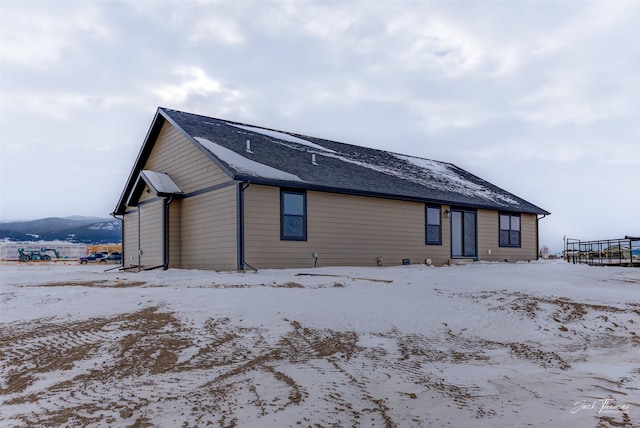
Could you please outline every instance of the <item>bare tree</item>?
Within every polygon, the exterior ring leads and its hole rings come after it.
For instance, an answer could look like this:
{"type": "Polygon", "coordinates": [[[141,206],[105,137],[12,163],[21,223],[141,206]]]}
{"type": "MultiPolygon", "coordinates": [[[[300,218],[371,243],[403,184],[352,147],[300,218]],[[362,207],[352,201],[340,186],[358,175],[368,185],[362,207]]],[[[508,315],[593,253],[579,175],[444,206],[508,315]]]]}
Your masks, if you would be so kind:
{"type": "Polygon", "coordinates": [[[547,245],[544,245],[540,248],[539,253],[540,257],[543,259],[547,259],[549,255],[550,251],[547,245]]]}

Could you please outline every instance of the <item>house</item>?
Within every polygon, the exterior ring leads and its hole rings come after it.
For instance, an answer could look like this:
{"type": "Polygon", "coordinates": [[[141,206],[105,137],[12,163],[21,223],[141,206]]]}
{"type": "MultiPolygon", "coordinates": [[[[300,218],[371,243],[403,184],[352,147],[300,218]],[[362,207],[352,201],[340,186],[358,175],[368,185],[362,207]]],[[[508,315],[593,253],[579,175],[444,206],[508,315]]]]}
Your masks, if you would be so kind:
{"type": "Polygon", "coordinates": [[[452,164],[207,117],[159,107],[113,214],[123,220],[123,247],[125,267],[155,268],[162,267],[228,270],[254,268],[280,268],[346,265],[372,266],[423,263],[445,264],[462,260],[514,261],[536,259],[538,252],[538,216],[547,216],[548,212],[452,164]]]}

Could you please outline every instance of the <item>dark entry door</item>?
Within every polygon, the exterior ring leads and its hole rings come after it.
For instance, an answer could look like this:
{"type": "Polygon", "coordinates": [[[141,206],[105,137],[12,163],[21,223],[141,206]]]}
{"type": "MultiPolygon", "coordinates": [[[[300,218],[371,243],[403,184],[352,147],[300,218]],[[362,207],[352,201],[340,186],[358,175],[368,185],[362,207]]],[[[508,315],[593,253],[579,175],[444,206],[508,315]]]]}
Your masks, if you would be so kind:
{"type": "Polygon", "coordinates": [[[477,258],[477,215],[476,211],[458,210],[451,210],[451,248],[452,258],[477,258]]]}

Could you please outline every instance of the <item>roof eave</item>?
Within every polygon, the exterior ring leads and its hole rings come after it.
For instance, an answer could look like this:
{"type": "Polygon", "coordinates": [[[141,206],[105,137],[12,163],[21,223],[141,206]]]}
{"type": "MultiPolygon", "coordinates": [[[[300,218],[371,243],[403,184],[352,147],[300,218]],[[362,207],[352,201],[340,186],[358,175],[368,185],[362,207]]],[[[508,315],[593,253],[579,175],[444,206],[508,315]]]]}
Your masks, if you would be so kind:
{"type": "Polygon", "coordinates": [[[127,201],[138,179],[138,176],[140,171],[148,159],[156,139],[159,134],[164,122],[167,118],[161,107],[158,107],[153,120],[148,130],[141,148],[128,178],[125,186],[112,215],[122,215],[126,212],[127,201]]]}
{"type": "Polygon", "coordinates": [[[145,138],[141,149],[135,162],[123,191],[120,197],[117,206],[111,215],[123,215],[126,211],[127,204],[138,178],[138,175],[146,163],[152,150],[156,140],[165,122],[169,123],[183,135],[188,140],[200,150],[213,162],[225,172],[229,177],[233,177],[233,172],[223,163],[199,143],[188,133],[167,113],[163,107],[158,107],[154,118],[145,138]]]}
{"type": "Polygon", "coordinates": [[[550,213],[542,209],[531,204],[535,209],[518,208],[514,206],[510,207],[506,207],[488,204],[465,204],[455,201],[414,196],[393,194],[381,192],[376,192],[354,189],[350,189],[319,185],[302,181],[291,181],[279,180],[243,174],[236,174],[233,178],[239,181],[246,181],[255,184],[271,186],[293,188],[356,196],[360,196],[425,203],[465,207],[469,208],[482,209],[505,212],[522,213],[541,215],[549,215],[550,213]]]}

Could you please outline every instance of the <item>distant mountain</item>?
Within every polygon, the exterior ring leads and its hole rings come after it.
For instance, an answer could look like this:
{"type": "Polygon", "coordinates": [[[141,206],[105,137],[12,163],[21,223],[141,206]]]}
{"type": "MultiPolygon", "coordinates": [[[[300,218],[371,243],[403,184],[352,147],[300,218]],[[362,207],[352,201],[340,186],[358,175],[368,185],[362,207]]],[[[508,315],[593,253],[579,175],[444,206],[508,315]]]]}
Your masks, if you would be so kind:
{"type": "Polygon", "coordinates": [[[7,222],[0,222],[0,239],[15,241],[50,241],[57,240],[90,244],[121,243],[121,224],[119,220],[90,217],[73,216],[65,218],[47,218],[29,221],[7,222]]]}
{"type": "Polygon", "coordinates": [[[97,222],[112,221],[113,219],[111,218],[107,219],[103,217],[95,217],[87,216],[73,215],[75,216],[70,216],[63,218],[65,219],[79,221],[77,222],[92,223],[97,222]]]}
{"type": "Polygon", "coordinates": [[[82,226],[100,222],[104,222],[113,221],[113,219],[98,218],[90,217],[72,216],[74,217],[61,218],[53,217],[26,221],[0,222],[0,228],[25,233],[38,234],[76,228],[82,226]]]}

